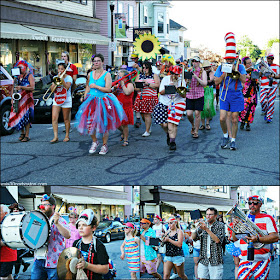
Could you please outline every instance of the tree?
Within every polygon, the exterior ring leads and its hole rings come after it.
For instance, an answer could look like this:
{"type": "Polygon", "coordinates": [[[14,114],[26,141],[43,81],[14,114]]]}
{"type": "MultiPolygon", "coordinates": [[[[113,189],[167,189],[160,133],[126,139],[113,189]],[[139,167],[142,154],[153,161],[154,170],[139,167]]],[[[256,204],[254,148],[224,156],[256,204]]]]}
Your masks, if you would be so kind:
{"type": "Polygon", "coordinates": [[[269,48],[269,50],[272,46],[274,42],[278,42],[279,43],[280,42],[279,38],[272,38],[268,40],[267,44],[267,48],[269,48]]]}
{"type": "Polygon", "coordinates": [[[252,60],[253,61],[257,61],[257,60],[260,56],[262,52],[257,45],[253,44],[252,40],[246,35],[244,35],[237,43],[237,49],[240,50],[240,58],[244,57],[245,56],[249,56],[252,60]]]}

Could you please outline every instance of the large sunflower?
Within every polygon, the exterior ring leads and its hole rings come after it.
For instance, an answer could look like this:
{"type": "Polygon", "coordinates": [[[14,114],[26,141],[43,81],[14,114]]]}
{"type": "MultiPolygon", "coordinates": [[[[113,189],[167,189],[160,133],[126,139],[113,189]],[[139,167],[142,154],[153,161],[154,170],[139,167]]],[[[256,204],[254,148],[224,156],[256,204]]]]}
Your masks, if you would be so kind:
{"type": "Polygon", "coordinates": [[[156,58],[156,54],[160,53],[160,49],[161,49],[159,39],[152,34],[143,33],[145,34],[139,36],[139,39],[138,37],[134,43],[133,41],[134,47],[134,51],[139,57],[142,61],[152,58],[156,58]]]}

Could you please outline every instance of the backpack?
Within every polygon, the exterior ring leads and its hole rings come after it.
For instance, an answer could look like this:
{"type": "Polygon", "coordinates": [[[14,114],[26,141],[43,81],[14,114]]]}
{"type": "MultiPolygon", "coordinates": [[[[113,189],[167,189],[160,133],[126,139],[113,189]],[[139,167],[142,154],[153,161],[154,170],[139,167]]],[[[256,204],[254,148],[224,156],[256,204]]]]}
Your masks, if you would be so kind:
{"type": "Polygon", "coordinates": [[[112,279],[116,277],[116,268],[113,263],[111,259],[109,259],[109,272],[101,277],[104,279],[112,279]]]}

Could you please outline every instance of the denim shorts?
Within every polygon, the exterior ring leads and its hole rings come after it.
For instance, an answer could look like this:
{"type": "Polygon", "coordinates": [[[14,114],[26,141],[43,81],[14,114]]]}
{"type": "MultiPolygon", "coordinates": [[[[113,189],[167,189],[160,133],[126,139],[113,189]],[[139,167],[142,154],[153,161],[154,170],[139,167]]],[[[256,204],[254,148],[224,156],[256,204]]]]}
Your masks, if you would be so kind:
{"type": "Polygon", "coordinates": [[[164,258],[164,262],[165,262],[169,261],[178,266],[180,266],[185,262],[185,258],[182,256],[175,256],[173,257],[169,256],[165,256],[164,258]]]}
{"type": "Polygon", "coordinates": [[[193,248],[193,257],[199,257],[200,251],[200,249],[193,248]]]}

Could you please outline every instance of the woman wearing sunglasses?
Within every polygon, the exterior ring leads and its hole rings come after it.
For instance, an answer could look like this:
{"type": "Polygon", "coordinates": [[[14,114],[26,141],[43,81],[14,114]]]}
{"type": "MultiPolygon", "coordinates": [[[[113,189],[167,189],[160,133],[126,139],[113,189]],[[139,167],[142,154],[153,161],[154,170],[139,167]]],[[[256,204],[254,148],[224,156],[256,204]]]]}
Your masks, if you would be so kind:
{"type": "Polygon", "coordinates": [[[188,279],[184,272],[184,260],[185,262],[184,253],[182,247],[184,236],[183,232],[179,227],[178,221],[177,221],[175,217],[170,217],[168,221],[169,229],[169,234],[163,239],[163,243],[164,241],[166,245],[166,253],[164,259],[164,279],[170,279],[170,274],[173,267],[174,266],[175,266],[178,276],[182,279],[188,279]]]}
{"type": "Polygon", "coordinates": [[[132,223],[129,222],[125,224],[125,237],[124,241],[121,246],[121,253],[122,251],[121,257],[122,261],[126,255],[126,257],[131,278],[129,279],[137,279],[137,277],[136,273],[139,273],[140,269],[140,253],[139,248],[140,242],[139,238],[136,237],[137,229],[132,223]]]}

